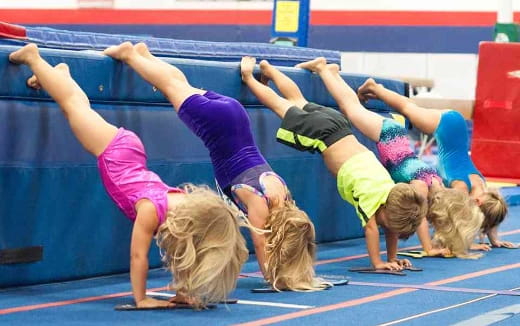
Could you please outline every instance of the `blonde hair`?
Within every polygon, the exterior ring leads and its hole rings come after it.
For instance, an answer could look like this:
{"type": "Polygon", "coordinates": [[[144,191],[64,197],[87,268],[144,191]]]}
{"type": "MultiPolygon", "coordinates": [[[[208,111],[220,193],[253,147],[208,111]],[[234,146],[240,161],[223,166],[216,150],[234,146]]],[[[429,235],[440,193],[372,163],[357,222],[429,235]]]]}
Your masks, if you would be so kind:
{"type": "Polygon", "coordinates": [[[168,212],[167,219],[159,228],[157,234],[157,243],[161,249],[162,259],[168,269],[172,272],[174,281],[169,287],[181,294],[194,299],[197,308],[202,308],[211,302],[218,302],[224,300],[235,287],[242,266],[249,256],[244,239],[240,232],[237,217],[237,211],[228,206],[217,194],[206,187],[198,187],[191,185],[185,185],[185,199],[173,210],[168,212]]]}
{"type": "Polygon", "coordinates": [[[327,283],[320,279],[315,277],[314,264],[316,250],[315,239],[315,231],[314,226],[307,214],[298,208],[290,198],[278,207],[270,208],[270,213],[267,219],[265,227],[268,231],[266,234],[266,239],[265,254],[266,258],[265,279],[277,290],[308,291],[322,290],[327,287],[327,283]]]}
{"type": "Polygon", "coordinates": [[[484,194],[484,198],[482,202],[479,206],[480,209],[484,215],[484,220],[482,224],[481,231],[485,233],[489,232],[493,228],[497,226],[502,223],[506,216],[508,211],[508,208],[507,204],[501,195],[495,190],[490,190],[484,194]]]}
{"type": "Polygon", "coordinates": [[[398,233],[400,238],[406,239],[414,233],[427,212],[426,200],[414,187],[409,184],[401,183],[397,183],[391,190],[386,201],[385,208],[388,224],[388,226],[392,232],[398,233]]]}
{"type": "Polygon", "coordinates": [[[435,230],[434,237],[434,242],[441,246],[448,248],[452,254],[460,258],[480,258],[482,254],[469,254],[468,251],[476,236],[480,228],[484,218],[482,213],[467,193],[454,189],[444,189],[430,194],[429,201],[428,221],[432,224],[435,230]]]}

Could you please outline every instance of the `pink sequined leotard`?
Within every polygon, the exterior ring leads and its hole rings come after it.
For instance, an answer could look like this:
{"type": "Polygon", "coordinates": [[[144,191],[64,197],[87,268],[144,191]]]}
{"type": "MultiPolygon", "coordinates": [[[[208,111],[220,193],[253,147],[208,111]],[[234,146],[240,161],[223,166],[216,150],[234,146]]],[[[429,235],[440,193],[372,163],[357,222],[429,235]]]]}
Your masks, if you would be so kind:
{"type": "Polygon", "coordinates": [[[377,146],[381,162],[389,172],[394,182],[400,182],[409,183],[413,180],[422,180],[430,187],[433,179],[437,179],[440,183],[442,181],[435,168],[428,165],[417,157],[410,147],[410,142],[407,135],[406,129],[391,119],[384,119],[379,141],[377,142],[377,146]]]}
{"type": "Polygon", "coordinates": [[[108,194],[125,215],[131,220],[135,222],[136,216],[135,204],[141,199],[145,198],[151,201],[154,205],[158,214],[159,225],[165,221],[168,207],[167,193],[172,192],[183,192],[181,189],[168,186],[162,181],[158,175],[148,169],[146,165],[146,155],[144,147],[142,143],[136,134],[130,131],[120,128],[112,141],[98,158],[98,166],[102,181],[108,194]]]}

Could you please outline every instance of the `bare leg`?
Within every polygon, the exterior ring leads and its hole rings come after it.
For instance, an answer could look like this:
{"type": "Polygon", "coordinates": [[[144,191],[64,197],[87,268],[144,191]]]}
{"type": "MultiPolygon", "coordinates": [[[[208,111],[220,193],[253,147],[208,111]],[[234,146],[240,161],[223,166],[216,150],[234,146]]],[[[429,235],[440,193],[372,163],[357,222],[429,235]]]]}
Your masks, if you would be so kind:
{"type": "Polygon", "coordinates": [[[437,128],[440,122],[442,113],[446,110],[428,109],[415,105],[412,107],[408,107],[400,113],[409,119],[412,125],[422,132],[426,134],[433,134],[437,128]]]}
{"type": "Polygon", "coordinates": [[[414,126],[424,133],[431,134],[435,131],[440,121],[443,110],[429,109],[423,108],[416,105],[412,102],[408,98],[387,89],[382,85],[376,83],[373,79],[369,78],[358,90],[358,96],[362,99],[368,99],[373,98],[381,100],[409,119],[414,126]]]}
{"type": "Polygon", "coordinates": [[[326,59],[321,57],[298,65],[300,67],[318,73],[330,94],[333,96],[342,112],[352,123],[362,133],[373,141],[379,141],[381,131],[384,118],[378,114],[366,109],[360,102],[357,95],[339,74],[339,66],[335,64],[326,65],[326,59]]]}
{"type": "Polygon", "coordinates": [[[304,97],[296,83],[291,79],[269,63],[268,61],[262,60],[259,65],[263,76],[270,80],[272,80],[278,89],[285,98],[299,108],[303,108],[308,102],[304,97]]]}
{"type": "Polygon", "coordinates": [[[153,55],[149,50],[146,44],[142,42],[141,42],[139,43],[138,43],[133,46],[136,52],[140,55],[146,58],[146,59],[153,60],[158,63],[162,64],[165,69],[169,70],[172,68],[174,69],[173,72],[175,75],[174,77],[181,80],[188,82],[187,78],[185,77],[184,73],[174,66],[169,64],[168,63],[153,55]]]}
{"type": "Polygon", "coordinates": [[[117,133],[117,128],[104,120],[98,113],[91,109],[88,98],[75,81],[71,78],[67,64],[59,64],[54,68],[48,64],[45,60],[40,57],[38,47],[34,44],[30,44],[10,54],[9,60],[16,64],[25,64],[33,71],[34,75],[27,82],[29,87],[43,88],[57,103],[60,107],[68,121],[74,134],[86,150],[96,156],[100,155],[112,140],[117,133]]]}
{"type": "Polygon", "coordinates": [[[104,53],[112,58],[123,61],[132,67],[140,76],[160,90],[168,99],[177,111],[185,100],[190,96],[194,94],[203,94],[207,91],[192,87],[188,82],[184,74],[177,68],[155,57],[149,52],[144,43],[138,45],[139,53],[130,42],[126,42],[117,46],[113,46],[106,49],[104,53]]]}
{"type": "Polygon", "coordinates": [[[241,72],[243,81],[263,105],[267,107],[277,114],[282,120],[289,108],[295,104],[284,98],[279,96],[274,90],[255,79],[253,75],[253,72],[256,61],[253,57],[242,57],[241,64],[241,72]]]}

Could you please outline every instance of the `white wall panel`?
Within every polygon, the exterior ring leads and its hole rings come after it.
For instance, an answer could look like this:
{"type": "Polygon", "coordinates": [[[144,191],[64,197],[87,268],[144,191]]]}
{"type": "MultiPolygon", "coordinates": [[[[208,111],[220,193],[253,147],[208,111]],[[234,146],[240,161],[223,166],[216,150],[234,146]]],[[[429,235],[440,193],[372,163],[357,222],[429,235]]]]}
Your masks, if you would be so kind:
{"type": "Polygon", "coordinates": [[[42,8],[47,9],[70,9],[77,8],[77,0],[0,0],[0,8],[5,9],[38,9],[42,8]]]}
{"type": "Polygon", "coordinates": [[[435,80],[435,91],[439,94],[446,98],[467,99],[475,99],[475,94],[477,67],[477,55],[473,54],[428,54],[428,73],[427,77],[435,80]]]}
{"type": "Polygon", "coordinates": [[[477,67],[477,55],[473,54],[452,54],[392,53],[378,53],[346,52],[342,54],[342,71],[350,73],[362,73],[377,76],[400,77],[428,78],[433,80],[435,84],[432,94],[440,97],[454,99],[474,99],[475,94],[477,67]]]}
{"type": "MultiPolygon", "coordinates": [[[[419,0],[311,0],[311,8],[317,10],[386,10],[390,11],[394,10],[405,11],[496,11],[499,5],[498,0],[437,0],[433,1],[419,0]]],[[[267,9],[272,8],[272,1],[236,1],[228,0],[226,1],[214,0],[114,0],[114,7],[119,8],[150,9],[164,9],[168,8],[175,9],[236,9],[267,9]]],[[[76,0],[0,0],[0,8],[73,8],[77,6],[76,0]]],[[[513,0],[513,9],[520,12],[520,0],[513,0]]]]}
{"type": "MultiPolygon", "coordinates": [[[[375,10],[424,11],[496,11],[499,5],[497,0],[437,0],[433,1],[419,0],[311,0],[311,8],[323,10],[329,9],[352,10],[375,10]]],[[[513,0],[513,9],[520,10],[520,0],[513,0]]]]}
{"type": "Polygon", "coordinates": [[[359,52],[343,52],[341,56],[341,67],[343,71],[351,73],[360,73],[360,74],[364,73],[364,63],[365,53],[359,52]]]}
{"type": "Polygon", "coordinates": [[[427,74],[427,55],[420,53],[371,53],[365,53],[364,66],[365,72],[372,75],[391,76],[411,76],[424,78],[427,74]]]}
{"type": "Polygon", "coordinates": [[[273,1],[221,1],[209,0],[205,1],[193,0],[148,0],[144,1],[128,0],[114,0],[114,8],[125,9],[123,8],[140,9],[190,9],[213,10],[221,10],[225,9],[230,10],[272,10],[273,6],[273,1]]]}

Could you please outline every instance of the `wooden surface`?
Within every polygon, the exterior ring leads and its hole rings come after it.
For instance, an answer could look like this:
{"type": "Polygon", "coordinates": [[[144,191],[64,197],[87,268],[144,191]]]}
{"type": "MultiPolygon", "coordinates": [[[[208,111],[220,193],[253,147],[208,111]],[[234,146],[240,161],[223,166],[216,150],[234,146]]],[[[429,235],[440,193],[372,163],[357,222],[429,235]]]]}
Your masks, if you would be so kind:
{"type": "Polygon", "coordinates": [[[450,99],[436,98],[414,97],[410,99],[417,105],[425,108],[438,109],[447,109],[459,111],[464,117],[464,118],[469,120],[472,119],[474,104],[474,100],[450,99]]]}

